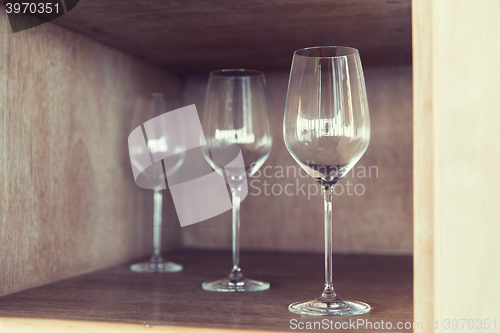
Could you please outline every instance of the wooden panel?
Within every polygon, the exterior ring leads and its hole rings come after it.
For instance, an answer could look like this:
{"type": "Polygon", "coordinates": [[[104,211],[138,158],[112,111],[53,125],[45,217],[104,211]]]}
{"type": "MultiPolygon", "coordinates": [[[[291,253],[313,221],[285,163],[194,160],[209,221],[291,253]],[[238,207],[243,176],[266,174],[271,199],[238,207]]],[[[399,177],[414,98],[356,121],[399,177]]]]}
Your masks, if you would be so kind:
{"type": "MultiPolygon", "coordinates": [[[[367,152],[354,169],[355,173],[351,174],[337,185],[334,203],[334,250],[339,252],[412,253],[412,82],[410,67],[388,67],[374,68],[366,67],[365,71],[372,124],[372,138],[367,152]]],[[[273,146],[269,159],[261,169],[260,176],[250,179],[249,195],[242,204],[241,244],[244,249],[255,249],[323,251],[323,200],[316,182],[302,171],[287,151],[283,141],[282,128],[288,77],[288,72],[269,72],[267,76],[273,146]]],[[[193,247],[229,248],[231,243],[231,213],[227,212],[208,221],[182,228],[183,244],[193,247]]],[[[186,77],[183,99],[185,105],[195,103],[202,114],[207,76],[195,75],[186,77]]]]}
{"type": "Polygon", "coordinates": [[[431,59],[432,27],[430,23],[431,7],[432,0],[419,1],[418,5],[413,4],[412,10],[413,18],[413,29],[414,57],[413,68],[414,82],[413,86],[414,92],[414,110],[413,117],[414,139],[413,151],[414,157],[414,263],[415,276],[414,283],[415,306],[414,310],[415,320],[429,320],[435,317],[435,292],[434,288],[435,282],[433,259],[435,254],[434,241],[435,234],[434,221],[434,193],[433,189],[435,176],[433,171],[434,161],[433,133],[434,123],[432,97],[432,74],[431,59]]]}
{"type": "MultiPolygon", "coordinates": [[[[231,254],[227,251],[200,251],[190,250],[171,254],[171,258],[185,265],[185,271],[173,274],[134,274],[124,266],[106,270],[40,287],[0,298],[0,323],[4,323],[4,328],[24,328],[23,332],[40,332],[40,325],[30,326],[26,318],[38,318],[47,331],[66,332],[104,331],[113,322],[117,331],[130,332],[130,326],[140,331],[154,329],[163,332],[184,332],[183,328],[197,327],[200,333],[212,329],[290,331],[292,319],[298,322],[322,323],[323,318],[305,317],[288,312],[288,305],[295,301],[313,299],[319,296],[324,285],[323,273],[324,257],[318,254],[257,252],[243,253],[241,262],[243,270],[249,277],[270,281],[271,287],[268,291],[248,293],[220,293],[204,291],[200,284],[207,280],[220,278],[229,273],[231,254]],[[74,321],[87,323],[80,326],[75,325],[74,321]]],[[[412,256],[382,256],[340,255],[334,257],[336,290],[342,298],[366,301],[373,307],[371,313],[355,317],[356,320],[391,323],[395,329],[398,322],[404,323],[412,321],[412,256]]],[[[336,322],[348,322],[354,318],[331,318],[334,326],[336,322]]],[[[379,331],[361,328],[345,332],[379,331]]]]}
{"type": "MultiPolygon", "coordinates": [[[[134,183],[128,157],[127,138],[132,129],[146,119],[143,110],[134,110],[134,100],[140,94],[155,90],[166,90],[171,106],[178,105],[179,80],[165,72],[76,34],[49,23],[21,33],[12,34],[5,11],[0,11],[0,252],[0,295],[31,287],[142,257],[152,252],[152,192],[139,190],[134,183]]],[[[170,227],[169,243],[174,246],[179,227],[170,227]]]]}
{"type": "MultiPolygon", "coordinates": [[[[492,331],[499,331],[500,285],[497,280],[500,273],[500,244],[497,239],[500,232],[500,218],[498,212],[500,197],[500,151],[498,97],[500,62],[500,26],[497,21],[500,14],[500,2],[492,0],[482,1],[479,7],[475,1],[413,2],[416,22],[414,38],[416,47],[414,55],[415,69],[415,160],[427,160],[415,164],[415,232],[416,236],[415,309],[416,320],[438,320],[443,324],[445,319],[467,319],[467,326],[456,331],[479,331],[479,325],[485,328],[484,321],[478,323],[477,320],[489,319],[492,331]],[[496,329],[491,323],[496,318],[496,329]]],[[[440,325],[440,330],[427,330],[434,332],[446,332],[444,325],[440,325]]]]}
{"type": "Polygon", "coordinates": [[[71,12],[56,20],[58,24],[162,66],[174,71],[191,73],[222,68],[238,68],[251,67],[268,70],[285,69],[289,68],[293,51],[305,47],[323,45],[343,45],[357,47],[365,55],[365,65],[411,65],[411,0],[357,0],[320,0],[298,1],[276,0],[261,1],[249,0],[235,2],[230,0],[218,1],[151,1],[147,2],[136,0],[82,0],[71,12]]]}

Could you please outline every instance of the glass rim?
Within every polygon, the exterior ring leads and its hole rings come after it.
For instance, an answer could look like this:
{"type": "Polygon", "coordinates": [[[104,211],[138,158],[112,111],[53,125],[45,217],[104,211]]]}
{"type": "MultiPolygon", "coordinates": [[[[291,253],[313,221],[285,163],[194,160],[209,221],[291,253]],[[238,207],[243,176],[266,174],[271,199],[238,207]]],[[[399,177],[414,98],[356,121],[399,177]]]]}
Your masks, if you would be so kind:
{"type": "Polygon", "coordinates": [[[358,49],[352,47],[342,46],[317,46],[313,47],[308,47],[299,49],[294,52],[294,56],[298,56],[308,58],[338,58],[350,56],[354,56],[359,55],[358,49]],[[322,50],[329,51],[329,52],[336,51],[344,51],[345,54],[335,55],[315,55],[314,53],[322,50]]]}
{"type": "Polygon", "coordinates": [[[249,69],[244,69],[240,68],[238,69],[223,69],[215,70],[210,72],[210,76],[218,77],[233,78],[240,78],[258,76],[262,76],[265,74],[262,72],[257,70],[249,69]]]}

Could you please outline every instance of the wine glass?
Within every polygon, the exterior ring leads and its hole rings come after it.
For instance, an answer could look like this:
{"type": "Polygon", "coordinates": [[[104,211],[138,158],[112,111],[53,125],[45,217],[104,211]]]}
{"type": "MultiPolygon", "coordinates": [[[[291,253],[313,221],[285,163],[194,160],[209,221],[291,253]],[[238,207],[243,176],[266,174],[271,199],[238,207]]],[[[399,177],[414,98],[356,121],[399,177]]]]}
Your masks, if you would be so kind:
{"type": "Polygon", "coordinates": [[[245,168],[224,168],[226,179],[232,194],[232,248],[233,266],[228,277],[223,279],[202,284],[203,289],[210,291],[229,292],[258,291],[265,290],[271,287],[269,283],[245,278],[241,271],[239,260],[240,218],[240,203],[242,199],[242,193],[248,193],[246,176],[252,176],[262,165],[268,157],[272,144],[267,112],[267,102],[265,90],[265,79],[263,73],[255,70],[238,69],[234,70],[227,69],[214,71],[210,73],[205,102],[202,125],[209,150],[205,155],[210,164],[216,169],[220,169],[231,162],[241,151],[245,168]]]}
{"type": "Polygon", "coordinates": [[[167,126],[161,117],[166,111],[165,100],[162,93],[152,93],[150,99],[146,103],[144,112],[151,113],[154,117],[143,124],[146,135],[147,144],[145,143],[142,126],[135,129],[129,137],[129,152],[134,174],[140,170],[135,182],[141,187],[154,190],[154,214],[153,245],[154,251],[152,256],[149,260],[131,265],[130,269],[135,272],[142,273],[168,273],[181,271],[183,266],[163,259],[161,255],[162,202],[163,197],[161,191],[166,188],[165,176],[176,172],[183,163],[185,154],[182,136],[168,136],[167,126]],[[171,156],[153,163],[155,155],[160,156],[171,156]]]}
{"type": "Polygon", "coordinates": [[[348,47],[325,46],[300,49],[294,53],[289,81],[284,120],[284,140],[287,148],[292,156],[302,168],[322,186],[324,198],[325,234],[325,286],[322,295],[316,300],[292,303],[289,307],[289,311],[303,315],[325,315],[348,316],[370,312],[370,306],[362,302],[341,300],[334,291],[332,276],[332,187],[357,163],[368,147],[370,135],[370,121],[363,73],[358,50],[348,47]]]}

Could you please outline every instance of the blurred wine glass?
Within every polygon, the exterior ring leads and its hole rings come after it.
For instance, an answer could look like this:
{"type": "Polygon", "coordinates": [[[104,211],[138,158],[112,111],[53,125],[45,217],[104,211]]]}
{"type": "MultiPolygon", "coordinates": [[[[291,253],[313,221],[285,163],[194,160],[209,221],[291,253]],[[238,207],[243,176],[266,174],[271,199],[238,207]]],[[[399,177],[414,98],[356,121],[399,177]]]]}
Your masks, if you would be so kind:
{"type": "Polygon", "coordinates": [[[133,132],[129,138],[129,153],[133,169],[142,170],[135,182],[141,187],[154,190],[153,241],[153,255],[149,260],[131,265],[130,269],[135,272],[142,273],[162,273],[177,272],[182,270],[183,266],[163,259],[161,255],[162,204],[163,197],[161,191],[166,188],[166,177],[176,172],[183,164],[185,153],[182,136],[176,136],[168,135],[165,122],[159,117],[167,112],[164,97],[162,93],[153,93],[145,104],[143,112],[147,113],[153,117],[133,132]],[[144,139],[142,127],[143,125],[149,135],[146,146],[144,144],[144,139]],[[158,162],[152,163],[154,159],[155,155],[162,156],[170,156],[166,159],[162,159],[158,162]]]}
{"type": "Polygon", "coordinates": [[[232,240],[233,266],[228,277],[220,280],[209,282],[204,282],[202,286],[204,290],[224,292],[257,291],[265,290],[271,287],[269,283],[245,278],[241,271],[239,260],[240,220],[240,204],[243,192],[247,191],[247,184],[246,177],[251,176],[262,166],[269,154],[272,144],[267,111],[267,103],[264,74],[260,71],[241,69],[232,70],[226,69],[211,72],[206,94],[202,125],[209,151],[205,153],[210,164],[216,169],[225,170],[225,176],[232,193],[232,240]],[[232,167],[232,163],[241,152],[244,162],[244,168],[232,167]]]}

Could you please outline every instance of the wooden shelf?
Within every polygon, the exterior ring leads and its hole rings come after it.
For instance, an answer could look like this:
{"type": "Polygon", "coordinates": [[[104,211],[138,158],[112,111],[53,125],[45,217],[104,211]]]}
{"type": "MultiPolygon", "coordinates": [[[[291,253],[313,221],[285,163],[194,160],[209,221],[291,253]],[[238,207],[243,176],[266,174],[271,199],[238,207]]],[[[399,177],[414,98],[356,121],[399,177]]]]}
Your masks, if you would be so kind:
{"type": "MultiPolygon", "coordinates": [[[[10,292],[123,261],[147,251],[151,241],[137,221],[148,221],[146,194],[130,197],[135,185],[125,173],[110,178],[110,171],[129,164],[125,141],[132,122],[140,120],[133,110],[133,99],[145,91],[167,90],[173,104],[194,91],[183,91],[183,81],[169,72],[194,73],[221,67],[251,67],[267,70],[288,70],[293,50],[310,45],[341,44],[359,47],[364,65],[413,65],[414,95],[413,141],[415,293],[415,320],[424,322],[452,318],[496,318],[499,301],[500,285],[495,277],[500,275],[498,205],[500,198],[499,156],[500,135],[496,127],[500,120],[497,108],[500,1],[487,1],[478,6],[477,1],[385,0],[237,1],[183,1],[85,0],[54,23],[91,38],[87,39],[49,24],[18,34],[11,34],[6,13],[0,9],[3,46],[0,65],[6,72],[0,83],[2,119],[1,194],[2,232],[1,291],[10,292]],[[170,70],[164,71],[98,44],[95,40],[170,70]],[[464,299],[482,299],[480,306],[464,306],[464,299]],[[413,18],[413,60],[412,55],[411,14],[413,18]]],[[[321,288],[322,256],[306,255],[259,254],[247,255],[244,268],[251,276],[267,278],[274,284],[271,290],[253,295],[221,295],[204,293],[198,285],[204,280],[217,277],[227,271],[229,253],[187,251],[171,256],[186,264],[186,271],[173,276],[136,276],[123,267],[100,272],[0,298],[0,330],[11,332],[6,325],[24,325],[34,317],[33,327],[23,326],[24,330],[38,331],[49,319],[100,325],[115,322],[128,327],[142,320],[174,328],[189,325],[244,328],[265,327],[284,329],[292,315],[285,309],[289,302],[316,296],[321,288]],[[241,301],[254,301],[252,308],[243,307],[241,301]]],[[[411,257],[337,257],[336,285],[342,296],[363,299],[375,307],[369,319],[411,318],[411,257]]],[[[389,169],[380,173],[392,176],[392,170],[401,169],[401,150],[386,150],[386,144],[400,139],[381,141],[379,161],[386,158],[380,152],[387,151],[389,169]]],[[[381,212],[402,206],[403,199],[389,205],[381,193],[379,208],[368,215],[397,225],[404,219],[386,219],[381,212]]],[[[365,228],[364,234],[399,241],[399,235],[383,225],[376,234],[365,228]]],[[[386,118],[384,129],[402,128],[400,118],[386,118]]],[[[394,91],[380,94],[380,106],[393,104],[394,91]]],[[[293,215],[300,206],[278,204],[293,215]]],[[[269,235],[283,230],[275,226],[264,231],[269,235]]],[[[386,190],[391,197],[404,198],[400,193],[386,190]]],[[[349,243],[361,240],[347,233],[349,243]]],[[[312,228],[297,229],[306,236],[312,228]]],[[[380,249],[367,241],[366,249],[380,249]]]]}
{"type": "MultiPolygon", "coordinates": [[[[72,322],[86,323],[97,329],[111,323],[120,323],[123,328],[137,323],[141,328],[154,326],[167,331],[176,327],[192,327],[222,329],[290,330],[290,320],[307,321],[320,321],[324,318],[301,317],[287,311],[288,304],[294,301],[313,299],[321,293],[323,282],[323,256],[319,254],[252,252],[243,251],[241,260],[243,271],[249,277],[271,282],[271,289],[263,292],[247,293],[220,293],[208,292],[201,289],[202,282],[223,277],[229,272],[231,256],[227,251],[182,250],[168,255],[168,259],[184,264],[185,268],[182,272],[170,274],[139,274],[131,272],[126,265],[108,269],[9,295],[0,298],[0,323],[5,319],[13,327],[26,329],[22,332],[38,331],[46,318],[57,330],[61,322],[53,320],[66,320],[68,328],[72,322]],[[26,325],[28,318],[37,319],[35,326],[26,325]]],[[[373,308],[371,313],[358,317],[374,322],[404,322],[413,320],[412,283],[412,256],[347,255],[334,255],[335,286],[340,296],[346,299],[362,300],[370,304],[373,308]]],[[[334,321],[348,321],[348,318],[328,318],[334,321]]],[[[73,332],[84,324],[73,326],[73,332]]]]}
{"type": "Polygon", "coordinates": [[[289,70],[293,51],[304,47],[324,45],[344,45],[359,48],[364,65],[411,65],[412,54],[411,0],[384,0],[364,1],[340,0],[334,1],[316,0],[292,2],[285,0],[258,1],[246,0],[235,2],[229,0],[217,1],[168,1],[110,0],[106,1],[86,0],[65,15],[53,21],[57,24],[166,68],[173,72],[190,73],[230,67],[247,67],[264,70],[289,70]]]}

